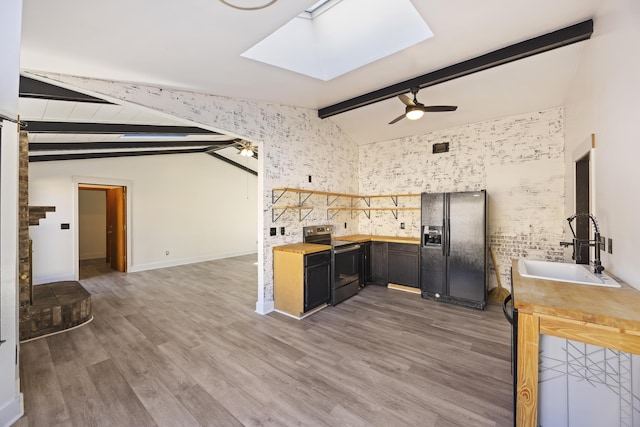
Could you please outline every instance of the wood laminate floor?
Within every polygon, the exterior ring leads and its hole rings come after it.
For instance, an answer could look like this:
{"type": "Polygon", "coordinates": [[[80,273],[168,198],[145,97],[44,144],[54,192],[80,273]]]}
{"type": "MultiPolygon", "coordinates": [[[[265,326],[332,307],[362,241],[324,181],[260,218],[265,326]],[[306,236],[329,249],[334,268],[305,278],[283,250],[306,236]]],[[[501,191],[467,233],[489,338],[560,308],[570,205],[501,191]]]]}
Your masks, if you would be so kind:
{"type": "Polygon", "coordinates": [[[422,300],[418,295],[371,285],[356,296],[335,307],[329,307],[301,321],[275,313],[264,316],[255,313],[257,271],[255,255],[234,258],[129,274],[112,271],[105,265],[93,264],[83,267],[81,283],[92,293],[94,320],[79,329],[21,344],[20,356],[21,383],[25,404],[25,415],[15,426],[426,426],[508,426],[513,424],[510,364],[509,327],[498,305],[492,305],[484,312],[422,300]]]}

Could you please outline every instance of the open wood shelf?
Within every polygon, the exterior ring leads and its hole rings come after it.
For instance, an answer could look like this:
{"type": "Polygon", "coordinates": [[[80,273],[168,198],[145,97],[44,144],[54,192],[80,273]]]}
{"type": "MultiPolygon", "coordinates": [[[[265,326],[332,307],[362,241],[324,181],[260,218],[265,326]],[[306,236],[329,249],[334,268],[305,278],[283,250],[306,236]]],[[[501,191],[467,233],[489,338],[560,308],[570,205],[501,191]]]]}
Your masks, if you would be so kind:
{"type": "Polygon", "coordinates": [[[275,204],[287,193],[291,193],[298,194],[298,204],[286,206],[272,206],[272,222],[276,222],[288,209],[296,209],[300,210],[300,221],[306,218],[314,208],[303,204],[313,195],[327,196],[327,219],[332,219],[340,211],[351,211],[354,219],[360,212],[364,212],[367,217],[370,218],[370,210],[391,210],[397,220],[399,210],[420,210],[420,207],[398,207],[398,199],[401,197],[421,197],[419,193],[398,194],[376,195],[359,195],[324,191],[283,187],[281,188],[272,188],[272,203],[275,204]],[[371,199],[374,198],[390,198],[395,207],[391,207],[371,208],[371,199]],[[341,197],[351,199],[351,207],[339,207],[331,208],[330,206],[341,197]],[[362,207],[354,206],[354,199],[363,200],[367,207],[362,207]],[[303,217],[302,210],[310,209],[303,217]],[[281,211],[279,214],[276,213],[277,209],[281,211]],[[354,217],[353,212],[357,212],[354,217]],[[335,212],[332,216],[331,211],[335,212]]]}

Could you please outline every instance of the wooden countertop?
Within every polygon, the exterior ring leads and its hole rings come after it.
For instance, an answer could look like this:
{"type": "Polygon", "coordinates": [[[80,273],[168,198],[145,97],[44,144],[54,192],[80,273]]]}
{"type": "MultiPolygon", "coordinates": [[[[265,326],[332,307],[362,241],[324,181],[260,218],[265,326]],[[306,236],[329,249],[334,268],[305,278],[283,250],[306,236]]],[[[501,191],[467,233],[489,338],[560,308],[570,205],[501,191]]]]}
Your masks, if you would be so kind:
{"type": "Polygon", "coordinates": [[[621,332],[640,336],[640,291],[622,282],[622,288],[614,288],[585,285],[523,277],[518,273],[517,258],[512,263],[514,306],[522,313],[553,316],[617,329],[621,332]]]}
{"type": "Polygon", "coordinates": [[[362,243],[370,241],[376,241],[396,243],[420,244],[420,237],[410,237],[388,236],[372,235],[356,234],[358,235],[338,236],[334,236],[334,239],[357,242],[362,243]]]}
{"type": "Polygon", "coordinates": [[[290,244],[278,246],[274,246],[273,249],[275,251],[290,252],[304,255],[323,251],[332,249],[330,245],[326,245],[306,243],[293,243],[295,244],[290,244]]]}

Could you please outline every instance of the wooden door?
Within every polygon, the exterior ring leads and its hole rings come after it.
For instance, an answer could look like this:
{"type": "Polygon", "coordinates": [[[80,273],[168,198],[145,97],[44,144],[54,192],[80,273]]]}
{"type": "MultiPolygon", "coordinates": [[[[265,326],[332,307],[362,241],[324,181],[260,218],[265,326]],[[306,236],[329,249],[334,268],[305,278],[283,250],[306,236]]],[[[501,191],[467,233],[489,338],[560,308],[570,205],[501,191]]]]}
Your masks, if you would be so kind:
{"type": "Polygon", "coordinates": [[[123,272],[126,272],[126,186],[107,189],[107,260],[110,264],[112,269],[123,272]]]}

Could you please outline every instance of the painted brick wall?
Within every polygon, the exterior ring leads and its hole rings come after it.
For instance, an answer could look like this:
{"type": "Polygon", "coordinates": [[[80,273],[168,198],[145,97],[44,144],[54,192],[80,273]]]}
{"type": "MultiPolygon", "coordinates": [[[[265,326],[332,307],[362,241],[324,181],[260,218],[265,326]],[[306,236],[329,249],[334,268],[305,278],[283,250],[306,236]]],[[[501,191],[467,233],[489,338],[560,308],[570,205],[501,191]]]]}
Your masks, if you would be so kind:
{"type": "MultiPolygon", "coordinates": [[[[420,135],[361,146],[359,152],[359,189],[360,193],[377,194],[468,191],[487,189],[489,203],[489,243],[495,252],[503,285],[510,288],[510,267],[512,258],[526,257],[553,260],[563,260],[563,252],[558,244],[564,237],[564,151],[563,110],[558,108],[467,125],[420,135]],[[450,142],[449,153],[432,154],[433,143],[450,142]]],[[[397,221],[389,211],[372,212],[370,220],[361,214],[359,222],[360,232],[367,233],[408,236],[420,236],[420,211],[400,211],[397,221]],[[405,229],[400,229],[400,222],[405,222],[405,229]]],[[[420,206],[419,198],[401,198],[398,206],[420,206]]],[[[490,288],[498,284],[490,262],[490,288]]],[[[391,200],[375,199],[372,204],[391,206],[391,200]]]]}
{"type": "MultiPolygon", "coordinates": [[[[273,301],[273,267],[272,246],[302,241],[302,227],[307,225],[332,224],[339,226],[341,234],[357,233],[358,221],[344,218],[343,213],[328,221],[326,209],[326,196],[313,195],[306,203],[315,207],[304,221],[299,221],[298,212],[293,210],[288,211],[276,222],[272,222],[272,188],[291,187],[353,194],[357,192],[357,163],[358,149],[353,141],[329,120],[320,120],[314,110],[234,99],[218,96],[164,88],[69,76],[50,73],[42,76],[80,88],[122,100],[204,125],[213,130],[234,135],[258,144],[263,168],[258,182],[262,194],[264,226],[262,231],[264,260],[263,279],[264,289],[258,299],[267,303],[273,301]],[[278,235],[272,238],[268,232],[271,227],[278,227],[278,235]],[[284,236],[279,235],[280,227],[285,227],[286,232],[284,236]],[[308,175],[312,175],[312,183],[308,182],[308,175]]],[[[297,196],[288,193],[277,205],[296,204],[297,196]]]]}

